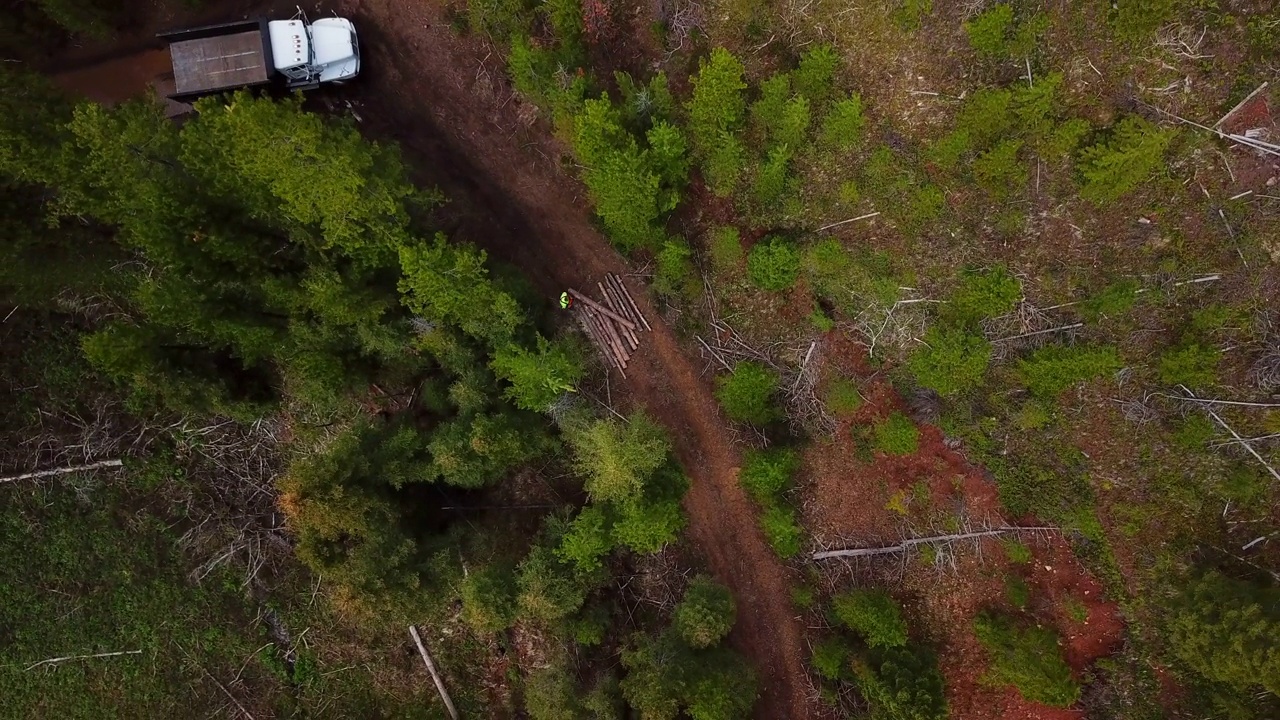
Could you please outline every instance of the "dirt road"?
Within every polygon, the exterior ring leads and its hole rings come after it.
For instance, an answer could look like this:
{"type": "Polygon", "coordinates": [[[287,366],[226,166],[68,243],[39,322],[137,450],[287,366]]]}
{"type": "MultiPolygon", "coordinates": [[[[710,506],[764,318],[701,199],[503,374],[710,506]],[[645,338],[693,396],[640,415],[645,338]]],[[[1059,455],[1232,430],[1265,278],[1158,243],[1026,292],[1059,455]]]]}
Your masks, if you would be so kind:
{"type": "MultiPolygon", "coordinates": [[[[430,180],[441,186],[456,206],[454,236],[475,242],[503,260],[517,264],[547,297],[556,297],[564,286],[590,287],[607,272],[626,273],[626,263],[591,224],[581,186],[560,170],[560,150],[536,127],[530,127],[531,112],[510,95],[499,59],[474,38],[458,38],[437,9],[417,0],[349,0],[341,7],[360,25],[367,70],[355,106],[368,130],[398,139],[430,180]]],[[[666,426],[694,483],[686,498],[691,533],[718,579],[732,588],[739,602],[739,621],[731,641],[757,665],[763,691],[756,716],[771,719],[809,717],[801,628],[791,605],[785,566],[775,558],[756,525],[756,511],[736,480],[739,458],[709,387],[637,285],[632,290],[655,328],[628,369],[629,396],[666,426]]]]}

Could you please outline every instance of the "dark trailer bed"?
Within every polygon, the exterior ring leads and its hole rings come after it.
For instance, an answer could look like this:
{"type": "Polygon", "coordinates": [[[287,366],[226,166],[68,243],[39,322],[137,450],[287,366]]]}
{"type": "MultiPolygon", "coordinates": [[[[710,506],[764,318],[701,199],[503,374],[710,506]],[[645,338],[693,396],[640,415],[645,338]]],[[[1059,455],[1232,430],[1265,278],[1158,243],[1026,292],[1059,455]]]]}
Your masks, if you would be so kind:
{"type": "Polygon", "coordinates": [[[173,69],[175,90],[172,97],[176,99],[193,98],[226,90],[262,85],[270,81],[274,71],[266,19],[208,26],[160,34],[160,38],[168,41],[173,69]]]}

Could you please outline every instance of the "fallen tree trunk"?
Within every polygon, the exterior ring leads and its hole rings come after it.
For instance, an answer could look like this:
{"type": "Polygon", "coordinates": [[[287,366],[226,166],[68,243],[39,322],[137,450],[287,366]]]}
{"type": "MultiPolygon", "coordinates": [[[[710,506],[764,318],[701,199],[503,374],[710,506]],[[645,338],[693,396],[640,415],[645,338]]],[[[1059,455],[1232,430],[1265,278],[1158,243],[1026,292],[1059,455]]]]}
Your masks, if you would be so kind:
{"type": "Polygon", "coordinates": [[[911,539],[892,546],[824,551],[813,553],[813,559],[818,560],[839,557],[865,557],[903,552],[917,545],[951,542],[993,536],[1015,532],[1043,532],[1060,531],[1058,527],[1036,527],[1007,526],[988,530],[911,539]]]}
{"type": "Polygon", "coordinates": [[[0,477],[0,483],[6,483],[73,473],[108,468],[121,467],[123,464],[122,460],[114,459],[82,465],[70,466],[59,468],[22,474],[8,477],[0,477]]]}
{"type": "Polygon", "coordinates": [[[409,630],[426,667],[432,678],[452,720],[459,720],[459,715],[446,689],[442,678],[438,672],[432,659],[425,647],[415,626],[411,625],[409,630]]]}

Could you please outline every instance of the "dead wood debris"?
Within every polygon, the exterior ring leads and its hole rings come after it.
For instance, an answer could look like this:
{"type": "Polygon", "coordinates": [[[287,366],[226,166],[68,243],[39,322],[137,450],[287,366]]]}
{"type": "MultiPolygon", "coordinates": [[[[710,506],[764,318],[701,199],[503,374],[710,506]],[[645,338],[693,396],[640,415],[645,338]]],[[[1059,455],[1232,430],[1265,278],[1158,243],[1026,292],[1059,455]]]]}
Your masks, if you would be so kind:
{"type": "Polygon", "coordinates": [[[600,350],[610,366],[618,370],[622,377],[626,377],[625,371],[633,352],[639,348],[639,331],[653,331],[620,277],[608,272],[604,281],[596,284],[603,302],[597,301],[575,289],[567,290],[575,302],[575,316],[587,335],[600,350]]]}

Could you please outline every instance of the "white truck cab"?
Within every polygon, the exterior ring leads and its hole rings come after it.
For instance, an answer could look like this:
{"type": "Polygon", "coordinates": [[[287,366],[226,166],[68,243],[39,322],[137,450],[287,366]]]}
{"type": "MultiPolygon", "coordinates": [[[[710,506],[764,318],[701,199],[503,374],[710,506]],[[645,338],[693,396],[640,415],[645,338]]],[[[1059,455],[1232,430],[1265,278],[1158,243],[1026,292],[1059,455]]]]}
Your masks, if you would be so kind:
{"type": "Polygon", "coordinates": [[[334,17],[319,19],[309,25],[302,19],[268,22],[268,30],[275,69],[287,78],[290,86],[303,86],[350,79],[359,74],[360,64],[356,31],[351,21],[344,18],[334,17]]]}

